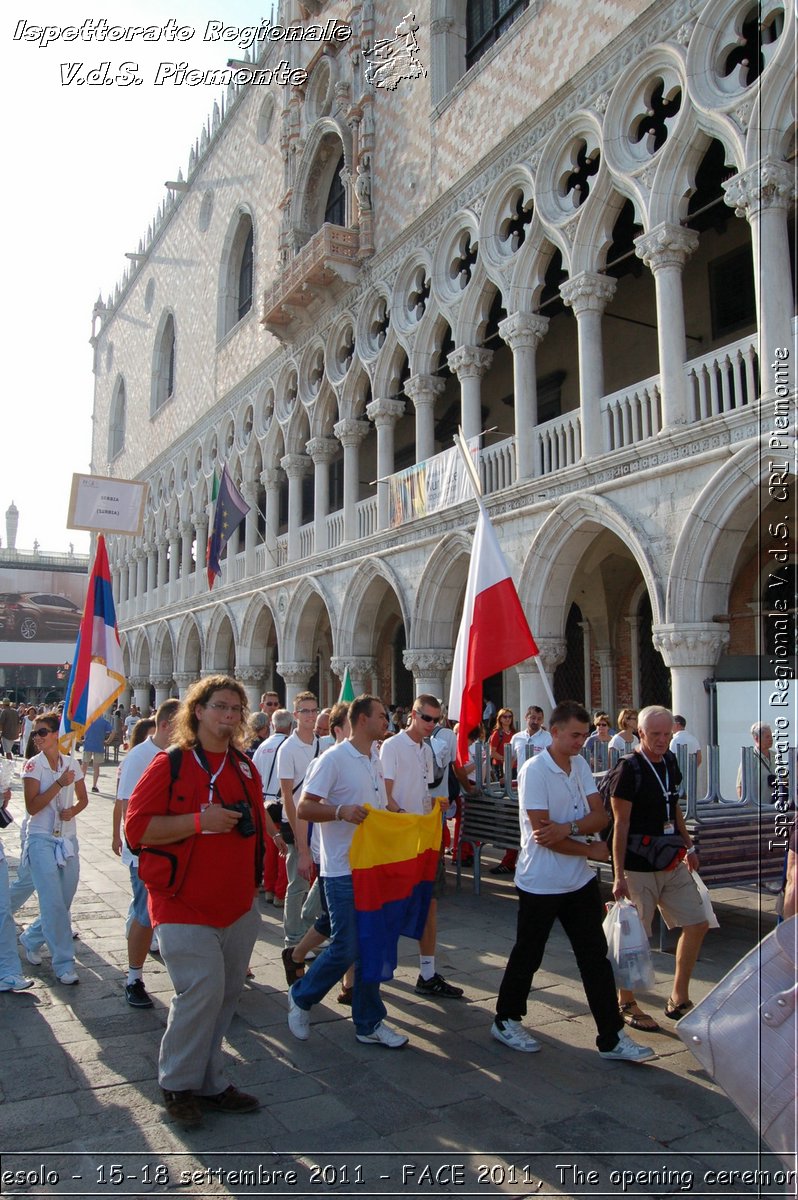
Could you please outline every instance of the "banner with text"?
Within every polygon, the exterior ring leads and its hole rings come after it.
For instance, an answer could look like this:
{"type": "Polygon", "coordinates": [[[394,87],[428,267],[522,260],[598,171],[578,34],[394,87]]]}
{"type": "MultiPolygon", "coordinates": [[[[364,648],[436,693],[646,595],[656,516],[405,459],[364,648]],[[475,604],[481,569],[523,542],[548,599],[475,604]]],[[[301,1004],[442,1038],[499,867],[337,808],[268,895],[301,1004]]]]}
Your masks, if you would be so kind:
{"type": "MultiPolygon", "coordinates": [[[[406,522],[457,504],[473,498],[473,490],[461,457],[457,449],[453,447],[389,477],[391,518],[391,527],[397,527],[406,522]]],[[[475,437],[466,443],[478,471],[479,447],[479,437],[475,437]]]]}

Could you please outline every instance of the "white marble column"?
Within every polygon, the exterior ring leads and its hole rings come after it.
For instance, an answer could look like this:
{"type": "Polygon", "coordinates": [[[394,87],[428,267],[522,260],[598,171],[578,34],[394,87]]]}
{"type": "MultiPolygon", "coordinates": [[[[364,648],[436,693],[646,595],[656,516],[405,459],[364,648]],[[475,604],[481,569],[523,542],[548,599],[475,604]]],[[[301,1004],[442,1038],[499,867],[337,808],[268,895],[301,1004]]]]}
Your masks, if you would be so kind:
{"type": "Polygon", "coordinates": [[[327,520],[329,513],[329,465],[337,457],[339,445],[336,439],[328,437],[316,437],[307,442],[306,449],[314,464],[314,549],[316,554],[324,552],[328,549],[328,533],[327,520]]]}
{"type": "Polygon", "coordinates": [[[560,293],[564,303],[573,309],[577,320],[582,457],[586,459],[602,454],[606,448],[601,424],[600,402],[604,394],[604,374],[602,328],[602,316],[606,306],[615,294],[616,281],[610,277],[590,272],[582,272],[561,284],[560,293]]]}
{"type": "Polygon", "coordinates": [[[735,208],[736,215],[746,217],[751,227],[751,234],[759,336],[759,356],[762,396],[787,396],[795,389],[797,380],[792,320],[794,305],[787,218],[790,206],[797,196],[794,164],[766,158],[723,184],[726,203],[735,208]],[[788,356],[783,358],[775,354],[776,348],[788,350],[788,356]],[[777,375],[774,363],[780,364],[777,375]]]}
{"type": "Polygon", "coordinates": [[[181,598],[186,599],[192,594],[194,583],[192,575],[192,545],[196,536],[192,520],[182,521],[180,527],[181,566],[180,583],[180,590],[181,598]]]}
{"type": "Polygon", "coordinates": [[[600,700],[601,708],[614,718],[614,715],[617,711],[617,702],[615,688],[615,651],[611,648],[602,648],[594,650],[599,665],[600,677],[600,700]]]}
{"type": "Polygon", "coordinates": [[[128,681],[134,690],[135,702],[139,708],[142,717],[150,715],[150,680],[140,677],[133,677],[128,681]]]}
{"type": "Polygon", "coordinates": [[[549,318],[517,311],[499,323],[499,334],[511,348],[513,355],[515,429],[516,454],[516,479],[520,481],[536,475],[534,430],[538,422],[537,401],[536,348],[548,330],[549,318]]]}
{"type": "Polygon", "coordinates": [[[334,433],[344,448],[344,542],[350,543],[356,540],[358,535],[357,518],[357,505],[359,498],[359,449],[361,443],[369,433],[369,426],[367,422],[349,417],[338,422],[334,425],[334,433]]]}
{"type": "Polygon", "coordinates": [[[157,608],[156,587],[157,559],[157,548],[154,543],[148,542],[143,547],[146,554],[146,580],[147,608],[152,609],[157,608]]]}
{"type": "Polygon", "coordinates": [[[235,677],[241,684],[245,690],[250,714],[259,711],[260,699],[262,694],[263,676],[263,668],[252,667],[236,669],[235,677]]]}
{"type": "Polygon", "coordinates": [[[653,645],[659,651],[671,673],[672,697],[672,711],[685,717],[688,729],[698,740],[701,747],[704,761],[699,773],[699,796],[705,791],[707,748],[710,731],[708,698],[703,685],[704,679],[714,676],[716,667],[721,654],[729,642],[730,635],[727,626],[712,622],[655,625],[652,630],[653,645]]]}
{"type": "Polygon", "coordinates": [[[192,514],[191,519],[195,530],[196,548],[195,553],[196,559],[194,577],[194,586],[193,590],[195,595],[207,591],[207,558],[208,520],[206,512],[192,514]]]}
{"type": "Polygon", "coordinates": [[[157,676],[153,676],[151,681],[155,688],[155,710],[170,697],[170,686],[172,681],[170,676],[162,675],[157,676]]]}
{"type": "Polygon", "coordinates": [[[686,343],[682,278],[684,266],[688,257],[698,247],[699,237],[695,231],[664,222],[634,240],[635,252],[653,272],[656,292],[658,345],[663,429],[688,423],[693,418],[688,409],[687,384],[684,367],[686,359],[686,343]]]}
{"type": "Polygon", "coordinates": [[[374,422],[377,432],[377,472],[378,526],[379,530],[387,530],[390,525],[390,487],[389,478],[394,472],[394,432],[396,424],[405,413],[405,404],[401,401],[389,399],[375,399],[367,407],[367,416],[374,422]]]}
{"type": "Polygon", "coordinates": [[[286,687],[286,708],[292,712],[295,696],[300,692],[306,690],[311,676],[314,670],[315,664],[311,662],[285,662],[279,661],[276,665],[277,672],[284,680],[286,687]]]}
{"type": "Polygon", "coordinates": [[[136,612],[141,615],[146,609],[146,553],[142,547],[138,546],[134,552],[136,563],[136,612]]]}
{"type": "Polygon", "coordinates": [[[421,463],[435,454],[434,410],[437,397],[443,393],[446,385],[444,380],[432,375],[419,374],[409,378],[404,385],[404,392],[412,401],[415,411],[415,463],[421,463]]]}
{"type": "Polygon", "coordinates": [[[448,699],[445,693],[445,678],[453,663],[453,651],[449,650],[429,648],[431,649],[408,649],[403,652],[403,659],[405,667],[412,672],[414,680],[414,696],[426,693],[436,696],[440,701],[446,703],[448,699]]]}
{"type": "Polygon", "coordinates": [[[189,672],[175,672],[173,677],[178,689],[179,698],[184,698],[189,688],[195,681],[197,676],[189,672]]]}
{"type": "MultiPolygon", "coordinates": [[[[554,675],[557,667],[566,660],[567,645],[564,639],[545,637],[536,637],[535,640],[539,650],[539,657],[555,699],[568,699],[572,697],[564,697],[558,698],[554,690],[554,675]]],[[[544,694],[544,700],[539,699],[531,701],[544,709],[544,713],[548,716],[551,706],[543,688],[542,681],[539,681],[539,687],[538,696],[544,694]]]]}
{"type": "Polygon", "coordinates": [[[179,599],[180,559],[180,534],[178,528],[171,528],[167,531],[169,542],[169,580],[168,599],[171,604],[179,599]]]}
{"type": "Polygon", "coordinates": [[[280,493],[280,488],[283,478],[283,472],[278,468],[267,468],[262,471],[261,480],[266,492],[265,508],[266,512],[265,529],[265,539],[267,570],[272,569],[277,566],[277,542],[279,525],[280,493]]]}
{"type": "Polygon", "coordinates": [[[243,497],[250,507],[244,519],[244,534],[245,574],[247,579],[252,579],[256,573],[256,553],[258,512],[257,505],[258,489],[256,480],[247,478],[243,481],[241,490],[243,497]]]}
{"type": "MultiPolygon", "coordinates": [[[[535,705],[543,709],[547,724],[551,708],[551,704],[542,681],[540,671],[534,658],[529,658],[516,666],[519,683],[519,698],[516,724],[517,728],[523,729],[525,720],[525,713],[530,706],[535,705]]],[[[561,659],[557,650],[557,660],[551,668],[551,677],[559,662],[564,660],[564,655],[561,659]]]]}
{"type": "Polygon", "coordinates": [[[168,541],[166,536],[162,535],[158,538],[157,545],[158,562],[157,579],[157,583],[159,596],[158,601],[159,605],[165,605],[168,601],[168,541]]]}
{"type": "Polygon", "coordinates": [[[311,460],[304,454],[287,454],[281,460],[281,466],[287,475],[289,487],[288,504],[288,562],[294,562],[300,558],[300,529],[302,522],[302,479],[311,470],[311,460]]]}
{"type": "Polygon", "coordinates": [[[461,388],[461,423],[465,439],[468,440],[479,435],[482,431],[481,402],[481,380],[490,367],[493,359],[493,351],[473,346],[464,345],[459,347],[448,356],[448,364],[453,373],[457,375],[461,388]]]}

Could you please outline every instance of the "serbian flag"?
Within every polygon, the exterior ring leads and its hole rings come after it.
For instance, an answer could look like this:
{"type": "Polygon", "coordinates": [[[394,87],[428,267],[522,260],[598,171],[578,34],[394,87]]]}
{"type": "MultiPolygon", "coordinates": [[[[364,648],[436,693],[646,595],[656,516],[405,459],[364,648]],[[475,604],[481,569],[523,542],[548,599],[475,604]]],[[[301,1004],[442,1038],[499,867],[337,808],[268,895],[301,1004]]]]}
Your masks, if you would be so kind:
{"type": "Polygon", "coordinates": [[[463,612],[454,655],[448,713],[450,720],[459,721],[457,759],[460,766],[468,761],[468,733],[481,724],[483,709],[483,683],[486,678],[539,653],[495,532],[482,503],[478,501],[479,511],[467,581],[463,612]]]}
{"type": "Polygon", "coordinates": [[[125,688],[122,653],[117,629],[110,571],[104,537],[100,534],[97,541],[97,549],[89,581],[85,606],[66,689],[65,701],[59,734],[59,742],[63,752],[70,752],[76,740],[80,739],[88,726],[113,704],[125,688]]]}
{"type": "Polygon", "coordinates": [[[441,809],[436,805],[428,815],[405,814],[373,809],[367,805],[369,816],[355,830],[350,849],[350,859],[359,945],[361,978],[367,982],[384,982],[392,977],[397,965],[398,942],[401,935],[418,941],[425,927],[438,864],[442,831],[441,809]]]}
{"type": "MultiPolygon", "coordinates": [[[[251,507],[245,500],[236,486],[225,464],[218,490],[212,530],[209,540],[207,570],[209,589],[212,589],[215,579],[221,572],[220,560],[222,552],[230,537],[249,511],[251,507]]],[[[214,494],[216,491],[216,484],[214,476],[214,494]]]]}

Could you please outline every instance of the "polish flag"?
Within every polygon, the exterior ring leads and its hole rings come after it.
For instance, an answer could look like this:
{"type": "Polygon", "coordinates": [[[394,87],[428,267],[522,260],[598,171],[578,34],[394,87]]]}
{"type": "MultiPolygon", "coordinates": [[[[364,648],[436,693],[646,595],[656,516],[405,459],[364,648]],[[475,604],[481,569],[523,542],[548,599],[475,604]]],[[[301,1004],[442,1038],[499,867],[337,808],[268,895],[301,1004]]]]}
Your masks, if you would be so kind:
{"type": "Polygon", "coordinates": [[[457,760],[461,766],[468,761],[468,733],[481,724],[483,709],[483,685],[486,678],[539,653],[495,532],[481,501],[480,503],[466,589],[463,613],[455,649],[448,714],[450,720],[459,721],[457,760]]]}

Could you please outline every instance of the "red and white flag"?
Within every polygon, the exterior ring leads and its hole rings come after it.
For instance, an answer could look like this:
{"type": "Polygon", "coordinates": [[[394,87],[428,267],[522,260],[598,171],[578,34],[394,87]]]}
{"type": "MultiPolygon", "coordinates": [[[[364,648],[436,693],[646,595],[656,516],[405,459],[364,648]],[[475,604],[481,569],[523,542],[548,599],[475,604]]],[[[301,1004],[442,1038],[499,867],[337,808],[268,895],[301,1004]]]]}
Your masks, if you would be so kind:
{"type": "Polygon", "coordinates": [[[486,678],[539,653],[522,608],[521,603],[494,530],[483,506],[480,502],[468,577],[462,618],[454,655],[448,713],[450,720],[459,721],[457,759],[462,766],[468,759],[468,733],[481,724],[483,709],[483,685],[486,678]]]}

